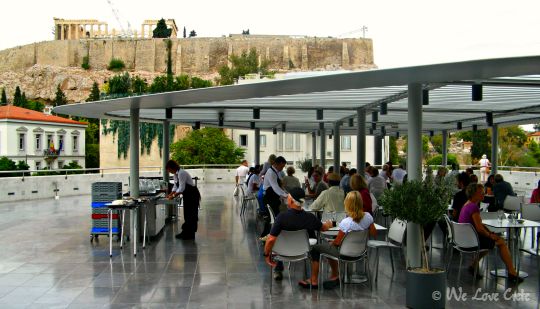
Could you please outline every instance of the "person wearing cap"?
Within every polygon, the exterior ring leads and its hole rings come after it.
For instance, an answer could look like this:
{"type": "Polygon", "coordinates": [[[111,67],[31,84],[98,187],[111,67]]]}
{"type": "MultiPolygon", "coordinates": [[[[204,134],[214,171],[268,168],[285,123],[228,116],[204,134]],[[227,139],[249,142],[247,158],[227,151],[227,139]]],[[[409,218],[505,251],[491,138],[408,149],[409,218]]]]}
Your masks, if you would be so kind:
{"type": "Polygon", "coordinates": [[[479,162],[480,168],[481,180],[482,184],[486,182],[489,175],[490,171],[491,164],[489,160],[485,154],[483,154],[482,157],[479,162]]]}
{"type": "MultiPolygon", "coordinates": [[[[302,280],[297,283],[304,288],[318,288],[318,276],[320,256],[322,252],[337,257],[339,256],[339,246],[348,232],[355,231],[369,230],[371,236],[376,236],[376,230],[373,218],[369,213],[363,211],[363,203],[361,195],[358,191],[352,191],[347,194],[344,202],[347,215],[338,225],[339,229],[338,234],[333,242],[317,244],[312,247],[310,254],[312,259],[311,272],[311,276],[310,280],[302,280]]],[[[339,278],[338,265],[337,261],[328,259],[332,272],[329,280],[323,283],[323,287],[327,290],[339,285],[339,278]]]]}
{"type": "MultiPolygon", "coordinates": [[[[288,194],[282,188],[282,182],[280,174],[286,164],[286,158],[280,156],[275,159],[274,163],[268,170],[265,175],[263,185],[264,188],[263,205],[269,205],[273,211],[276,216],[280,213],[280,206],[283,200],[287,198],[288,194]]],[[[266,236],[270,230],[270,223],[269,218],[265,221],[265,225],[261,237],[262,238],[266,236]]]]}
{"type": "Polygon", "coordinates": [[[344,212],[344,206],[343,201],[345,197],[345,193],[339,186],[340,182],[340,178],[339,174],[335,173],[330,173],[327,178],[330,188],[324,191],[323,191],[310,207],[310,209],[315,211],[323,209],[324,213],[333,212],[344,212]]]}
{"type": "Polygon", "coordinates": [[[271,257],[272,249],[278,236],[282,230],[292,231],[307,230],[310,238],[315,238],[315,231],[325,231],[332,227],[332,221],[329,220],[323,223],[312,214],[303,210],[302,207],[306,193],[300,188],[294,188],[287,195],[287,211],[279,214],[276,218],[265,244],[264,252],[266,263],[274,267],[274,279],[279,280],[283,279],[283,264],[274,262],[271,257]]]}

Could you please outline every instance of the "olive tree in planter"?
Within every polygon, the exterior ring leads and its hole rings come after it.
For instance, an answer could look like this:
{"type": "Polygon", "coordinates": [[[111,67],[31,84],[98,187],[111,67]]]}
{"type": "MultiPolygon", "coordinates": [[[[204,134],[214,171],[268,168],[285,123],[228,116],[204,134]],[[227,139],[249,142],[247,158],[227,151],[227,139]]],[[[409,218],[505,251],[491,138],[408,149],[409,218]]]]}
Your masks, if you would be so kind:
{"type": "MultiPolygon", "coordinates": [[[[382,196],[379,203],[384,207],[385,212],[396,218],[409,222],[415,223],[423,227],[441,219],[447,210],[452,191],[448,183],[434,184],[433,181],[426,181],[413,180],[405,182],[401,186],[396,186],[391,190],[386,190],[382,196]]],[[[439,269],[430,267],[426,247],[423,228],[421,229],[421,248],[422,266],[418,268],[409,268],[407,271],[407,286],[406,297],[407,307],[414,308],[444,308],[446,299],[446,275],[444,269],[439,269]]]]}

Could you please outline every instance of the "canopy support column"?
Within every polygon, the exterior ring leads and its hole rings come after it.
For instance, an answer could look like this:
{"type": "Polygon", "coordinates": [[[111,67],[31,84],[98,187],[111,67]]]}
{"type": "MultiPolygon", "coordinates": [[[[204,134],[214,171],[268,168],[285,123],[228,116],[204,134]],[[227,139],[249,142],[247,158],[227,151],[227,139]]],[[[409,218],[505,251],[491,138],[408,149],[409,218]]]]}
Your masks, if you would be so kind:
{"type": "Polygon", "coordinates": [[[358,171],[361,175],[360,168],[364,169],[366,160],[366,131],[365,127],[366,123],[365,119],[366,117],[366,110],[360,107],[357,111],[357,140],[356,159],[358,171]]]}
{"type": "Polygon", "coordinates": [[[325,172],[326,168],[326,131],[324,125],[324,123],[321,123],[320,130],[320,165],[323,169],[325,172]]]}
{"type": "MultiPolygon", "coordinates": [[[[422,96],[422,86],[418,83],[408,84],[408,145],[407,168],[408,180],[422,180],[422,96]]],[[[421,267],[421,226],[410,221],[407,225],[407,267],[421,267]]]]}
{"type": "Polygon", "coordinates": [[[334,124],[334,136],[333,149],[334,163],[333,161],[334,172],[339,174],[340,162],[340,142],[341,138],[340,131],[340,123],[341,122],[337,121],[334,124]]]}
{"type": "Polygon", "coordinates": [[[380,136],[376,134],[374,134],[374,165],[382,165],[383,163],[382,147],[383,147],[382,143],[383,137],[380,136]]]}
{"type": "Polygon", "coordinates": [[[492,129],[491,152],[491,173],[489,173],[494,175],[497,174],[498,168],[498,127],[497,123],[492,125],[492,129]]]}
{"type": "Polygon", "coordinates": [[[169,175],[166,169],[166,165],[169,159],[170,155],[170,120],[172,117],[172,109],[168,108],[167,108],[165,112],[166,112],[166,118],[163,122],[163,151],[162,155],[163,173],[163,179],[168,185],[169,181],[169,175]]]}
{"type": "Polygon", "coordinates": [[[254,163],[255,165],[259,165],[260,163],[260,128],[255,128],[255,141],[254,143],[255,147],[254,152],[255,150],[254,157],[254,163]]]}
{"type": "Polygon", "coordinates": [[[442,163],[441,165],[445,167],[448,165],[448,149],[447,145],[448,141],[447,142],[448,137],[448,133],[447,130],[442,130],[442,163]]]}
{"type": "Polygon", "coordinates": [[[315,166],[316,164],[316,155],[317,151],[316,144],[317,137],[316,132],[312,132],[311,136],[312,138],[312,166],[315,166]]]}

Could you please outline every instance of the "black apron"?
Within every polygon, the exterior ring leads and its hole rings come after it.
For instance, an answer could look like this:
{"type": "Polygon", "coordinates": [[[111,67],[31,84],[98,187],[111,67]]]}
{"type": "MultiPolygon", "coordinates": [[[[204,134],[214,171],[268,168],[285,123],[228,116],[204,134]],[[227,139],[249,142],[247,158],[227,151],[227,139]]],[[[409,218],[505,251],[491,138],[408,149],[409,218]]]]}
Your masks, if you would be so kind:
{"type": "MultiPolygon", "coordinates": [[[[183,198],[184,223],[182,226],[182,232],[188,235],[193,235],[197,232],[198,220],[198,210],[200,202],[201,196],[199,191],[197,187],[190,185],[186,183],[184,190],[182,194],[183,198]]],[[[180,185],[177,181],[176,186],[180,185]]]]}

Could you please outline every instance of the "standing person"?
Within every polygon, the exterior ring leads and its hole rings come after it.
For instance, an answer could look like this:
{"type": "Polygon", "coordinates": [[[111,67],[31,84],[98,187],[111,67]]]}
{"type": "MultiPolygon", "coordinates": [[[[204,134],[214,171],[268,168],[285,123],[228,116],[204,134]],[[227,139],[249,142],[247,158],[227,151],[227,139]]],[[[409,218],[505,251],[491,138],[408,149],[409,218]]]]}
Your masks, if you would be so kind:
{"type": "Polygon", "coordinates": [[[260,172],[260,176],[264,176],[270,167],[274,164],[276,159],[276,155],[275,154],[271,154],[268,159],[268,161],[264,163],[261,171],[260,172]]]}
{"type": "Polygon", "coordinates": [[[193,240],[197,231],[198,219],[198,210],[200,203],[201,196],[199,190],[195,185],[190,174],[184,170],[173,160],[169,160],[166,164],[166,170],[170,173],[174,175],[174,185],[172,191],[167,197],[170,200],[181,194],[183,197],[184,224],[182,226],[182,232],[176,235],[175,238],[186,240],[193,240]]]}
{"type": "MultiPolygon", "coordinates": [[[[279,172],[281,172],[286,164],[285,157],[280,156],[275,159],[274,163],[268,170],[265,175],[263,184],[264,188],[263,205],[269,205],[273,211],[275,216],[279,215],[280,210],[280,206],[283,199],[287,198],[288,194],[282,189],[282,181],[279,176],[279,172]]],[[[269,233],[270,229],[270,224],[269,219],[265,221],[265,225],[261,237],[263,238],[269,233]]]]}
{"type": "Polygon", "coordinates": [[[487,181],[488,176],[490,172],[491,163],[485,154],[483,156],[482,154],[482,159],[479,161],[481,178],[481,182],[484,183],[487,181]]]}
{"type": "Polygon", "coordinates": [[[236,170],[235,178],[236,186],[234,196],[238,196],[238,186],[243,184],[242,183],[246,180],[246,176],[247,176],[249,172],[249,169],[247,160],[243,160],[240,165],[236,170]]]}
{"type": "Polygon", "coordinates": [[[374,195],[376,199],[379,199],[382,195],[383,194],[385,189],[387,188],[385,179],[380,175],[378,170],[375,166],[371,166],[368,172],[370,175],[370,177],[368,181],[368,191],[374,195]]]}
{"type": "Polygon", "coordinates": [[[342,163],[340,167],[340,177],[342,178],[347,174],[349,169],[347,168],[347,164],[346,162],[342,162],[342,163]]]}
{"type": "Polygon", "coordinates": [[[404,178],[407,173],[403,168],[403,165],[399,164],[401,165],[397,166],[399,167],[392,170],[391,178],[393,183],[397,185],[401,185],[403,182],[404,178]]]}

